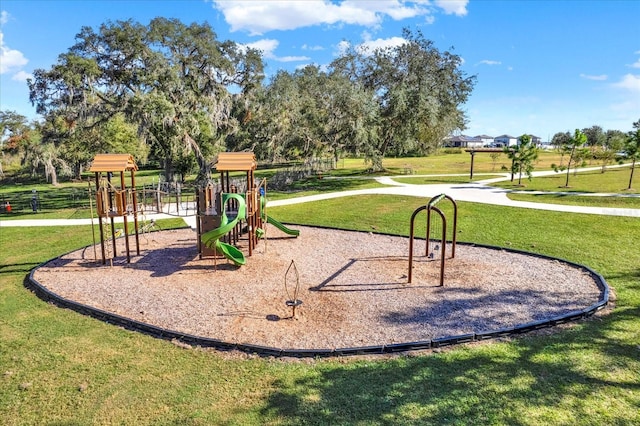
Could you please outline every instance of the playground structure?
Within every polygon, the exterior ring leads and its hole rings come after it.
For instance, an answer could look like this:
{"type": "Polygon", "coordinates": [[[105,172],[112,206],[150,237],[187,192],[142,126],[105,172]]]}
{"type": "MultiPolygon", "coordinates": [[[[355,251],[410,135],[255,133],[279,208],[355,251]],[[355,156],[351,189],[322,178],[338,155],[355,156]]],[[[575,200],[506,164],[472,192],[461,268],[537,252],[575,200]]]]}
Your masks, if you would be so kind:
{"type": "Polygon", "coordinates": [[[289,235],[298,236],[300,232],[288,228],[266,214],[266,179],[261,180],[257,185],[254,173],[258,165],[254,154],[250,152],[225,152],[219,154],[214,166],[220,174],[220,185],[215,185],[211,182],[198,190],[196,195],[197,217],[198,252],[200,258],[211,256],[215,259],[219,256],[223,256],[237,266],[245,265],[246,261],[245,255],[239,248],[241,237],[246,233],[248,256],[252,255],[260,237],[265,235],[263,222],[270,223],[289,235]],[[244,182],[233,182],[230,173],[245,172],[244,182]]]}
{"type": "Polygon", "coordinates": [[[444,274],[446,255],[446,246],[447,242],[446,238],[447,224],[446,217],[443,211],[435,206],[441,201],[445,199],[450,200],[453,206],[453,220],[451,250],[451,258],[455,258],[456,237],[457,229],[457,204],[451,197],[445,194],[441,194],[431,198],[427,204],[416,209],[411,216],[410,229],[409,252],[408,284],[412,282],[415,218],[421,212],[426,210],[427,214],[426,229],[426,241],[425,256],[435,260],[435,252],[440,250],[440,272],[439,285],[444,286],[444,274]],[[437,219],[432,218],[432,212],[437,213],[441,223],[440,230],[433,226],[437,219]],[[433,250],[430,251],[431,240],[434,240],[433,250]],[[437,236],[439,234],[439,239],[432,238],[432,235],[437,236]],[[434,243],[439,242],[439,245],[434,243]]]}
{"type": "MultiPolygon", "coordinates": [[[[221,268],[212,276],[206,265],[198,262],[190,228],[157,233],[155,246],[142,259],[133,259],[134,267],[117,264],[108,274],[121,279],[116,287],[100,271],[84,268],[84,249],[65,255],[29,278],[41,296],[114,324],[191,344],[237,349],[277,356],[313,356],[386,353],[432,348],[511,335],[585,318],[605,306],[608,300],[608,286],[597,273],[579,265],[513,250],[461,242],[462,262],[450,262],[447,278],[449,291],[439,291],[426,283],[436,278],[435,267],[416,274],[416,285],[407,286],[404,280],[406,237],[360,233],[320,228],[305,228],[305,236],[291,245],[279,238],[273,241],[276,256],[254,256],[251,268],[221,268]],[[274,303],[274,294],[281,292],[284,269],[284,305],[274,303]],[[280,321],[295,318],[305,299],[305,309],[298,321],[280,321]],[[70,287],[69,282],[78,280],[81,285],[70,287]],[[554,294],[554,303],[548,304],[549,294],[554,294]],[[168,260],[166,247],[171,249],[172,258],[168,260]]],[[[260,227],[271,219],[265,213],[266,180],[256,183],[249,168],[245,188],[220,162],[222,177],[219,183],[211,182],[198,192],[198,250],[210,249],[213,255],[244,261],[244,253],[236,246],[257,243],[264,233],[260,227]],[[213,228],[203,233],[204,226],[213,228]]],[[[440,286],[443,286],[447,244],[450,248],[450,258],[456,257],[457,205],[452,198],[442,193],[414,211],[410,222],[409,284],[412,278],[415,220],[422,211],[426,211],[426,261],[439,259],[440,286]],[[445,238],[452,229],[453,236],[449,244],[445,238]]],[[[101,221],[134,211],[135,190],[129,198],[122,174],[120,189],[97,173],[101,221]]]]}
{"type": "MultiPolygon", "coordinates": [[[[247,242],[248,256],[252,255],[260,237],[266,235],[263,226],[264,221],[270,223],[289,235],[298,236],[300,231],[290,229],[274,219],[266,215],[266,179],[257,183],[254,173],[257,163],[254,154],[249,152],[231,153],[220,153],[215,163],[216,170],[221,173],[219,183],[210,182],[206,185],[197,189],[195,207],[196,211],[197,245],[200,259],[206,256],[215,258],[223,256],[239,267],[246,263],[245,255],[239,247],[241,238],[247,242]],[[230,175],[237,172],[244,172],[246,177],[242,181],[230,175]]],[[[89,170],[95,173],[96,192],[95,197],[97,215],[99,219],[101,257],[102,265],[118,256],[116,238],[124,237],[127,263],[131,263],[130,234],[129,217],[133,215],[136,255],[140,255],[139,232],[145,233],[158,228],[154,221],[139,226],[139,214],[144,214],[144,204],[148,197],[144,189],[142,204],[136,190],[135,173],[138,169],[132,156],[128,154],[97,154],[89,170]],[[115,218],[122,218],[123,229],[116,229],[115,218]],[[125,172],[130,173],[130,188],[126,187],[125,172]],[[119,184],[113,181],[116,174],[121,175],[119,184]]],[[[162,210],[159,185],[155,193],[156,210],[162,210]]],[[[176,194],[176,212],[180,214],[180,190],[176,194]]]]}
{"type": "Polygon", "coordinates": [[[135,172],[138,168],[132,156],[128,154],[96,154],[89,171],[95,172],[96,196],[96,208],[99,219],[100,237],[102,264],[106,264],[107,258],[111,259],[117,256],[116,239],[122,233],[125,239],[125,246],[127,263],[131,262],[129,238],[129,227],[128,216],[133,215],[135,234],[136,254],[140,255],[140,249],[138,229],[138,211],[135,186],[135,172]],[[123,217],[123,231],[116,231],[114,217],[123,217]],[[112,182],[114,173],[120,173],[120,183],[119,187],[112,182]],[[127,189],[125,181],[125,172],[129,172],[130,176],[131,187],[127,189]]]}

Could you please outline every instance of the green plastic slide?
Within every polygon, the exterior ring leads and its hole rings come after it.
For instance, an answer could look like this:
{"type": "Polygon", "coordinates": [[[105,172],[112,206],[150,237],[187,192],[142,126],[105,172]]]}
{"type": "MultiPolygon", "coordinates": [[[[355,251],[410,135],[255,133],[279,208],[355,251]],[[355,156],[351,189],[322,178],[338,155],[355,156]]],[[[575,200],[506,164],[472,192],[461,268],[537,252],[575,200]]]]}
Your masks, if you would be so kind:
{"type": "Polygon", "coordinates": [[[225,257],[233,262],[237,266],[241,266],[246,263],[246,259],[243,253],[238,249],[232,245],[222,242],[218,239],[219,240],[215,240],[215,247],[217,252],[222,253],[225,257]]]}
{"type": "Polygon", "coordinates": [[[291,229],[287,227],[278,221],[271,217],[267,215],[266,217],[267,223],[269,223],[273,225],[285,233],[289,235],[296,236],[296,237],[300,235],[300,231],[298,230],[291,229]]]}
{"type": "Polygon", "coordinates": [[[246,218],[246,207],[244,198],[241,194],[229,193],[224,193],[222,196],[222,203],[223,209],[220,226],[201,235],[201,242],[207,247],[213,249],[221,253],[228,259],[238,266],[244,265],[246,261],[244,254],[238,249],[232,245],[220,241],[220,238],[230,232],[236,225],[238,221],[246,218]],[[229,199],[235,199],[238,203],[238,209],[237,216],[230,221],[226,213],[226,204],[229,199]]]}
{"type": "Polygon", "coordinates": [[[269,216],[265,214],[266,201],[265,197],[261,195],[260,197],[261,209],[262,215],[261,213],[262,220],[273,225],[280,230],[285,233],[289,235],[296,236],[296,237],[300,235],[300,231],[298,230],[291,229],[287,227],[280,222],[269,216]]]}

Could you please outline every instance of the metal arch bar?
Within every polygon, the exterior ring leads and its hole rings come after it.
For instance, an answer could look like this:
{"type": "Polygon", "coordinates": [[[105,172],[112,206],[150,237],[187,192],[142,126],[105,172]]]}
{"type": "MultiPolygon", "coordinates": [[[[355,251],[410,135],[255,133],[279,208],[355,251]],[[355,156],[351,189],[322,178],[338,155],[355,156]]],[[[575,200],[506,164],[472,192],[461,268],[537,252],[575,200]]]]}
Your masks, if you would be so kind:
{"type": "Polygon", "coordinates": [[[446,197],[449,198],[446,194],[443,193],[439,195],[432,197],[429,202],[428,205],[430,207],[434,206],[440,201],[446,197]]]}
{"type": "MultiPolygon", "coordinates": [[[[440,286],[444,286],[444,274],[446,251],[446,218],[442,211],[436,207],[433,206],[429,208],[429,212],[432,210],[436,211],[440,216],[442,221],[442,228],[441,251],[441,255],[440,276],[440,286]]],[[[427,237],[428,240],[428,234],[427,237]]]]}
{"type": "MultiPolygon", "coordinates": [[[[434,207],[437,203],[446,198],[446,199],[450,200],[453,206],[453,218],[452,241],[451,258],[455,258],[455,252],[457,233],[457,227],[458,207],[456,202],[453,198],[448,195],[443,193],[437,196],[432,197],[428,203],[428,207],[434,207]]],[[[429,252],[429,240],[428,236],[430,228],[430,212],[428,212],[427,221],[427,231],[426,256],[429,252]]]]}
{"type": "Polygon", "coordinates": [[[453,216],[452,241],[451,258],[455,258],[456,239],[457,235],[457,227],[458,207],[456,201],[451,197],[447,195],[444,196],[451,201],[453,206],[454,212],[453,210],[454,218],[453,216]]]}
{"type": "Polygon", "coordinates": [[[411,283],[412,279],[413,252],[414,232],[414,226],[415,218],[419,212],[424,211],[422,210],[428,209],[426,205],[418,208],[414,211],[411,217],[410,228],[409,252],[409,262],[408,279],[408,283],[411,283]]]}

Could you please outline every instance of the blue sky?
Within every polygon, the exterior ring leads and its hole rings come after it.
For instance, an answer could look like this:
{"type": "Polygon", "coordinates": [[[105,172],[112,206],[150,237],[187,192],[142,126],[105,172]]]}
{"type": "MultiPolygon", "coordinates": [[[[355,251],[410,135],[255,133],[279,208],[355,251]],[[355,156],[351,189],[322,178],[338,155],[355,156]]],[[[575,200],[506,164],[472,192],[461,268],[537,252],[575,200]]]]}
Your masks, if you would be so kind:
{"type": "Polygon", "coordinates": [[[640,0],[580,0],[566,1],[525,0],[337,1],[274,1],[151,0],[137,1],[75,0],[69,1],[1,0],[0,8],[0,110],[14,110],[30,118],[37,118],[29,101],[26,80],[36,68],[49,69],[61,54],[74,44],[74,37],[84,25],[96,28],[104,22],[131,19],[146,24],[154,17],[176,18],[187,24],[206,21],[214,28],[219,40],[230,40],[260,48],[265,53],[267,78],[280,69],[294,70],[307,64],[327,65],[347,43],[381,46],[401,42],[402,27],[419,30],[441,50],[451,50],[463,58],[463,70],[469,75],[477,75],[477,84],[469,100],[463,107],[469,119],[468,127],[463,133],[471,136],[486,134],[491,136],[533,134],[546,140],[558,132],[599,125],[604,129],[631,130],[632,123],[640,118],[640,0]]]}

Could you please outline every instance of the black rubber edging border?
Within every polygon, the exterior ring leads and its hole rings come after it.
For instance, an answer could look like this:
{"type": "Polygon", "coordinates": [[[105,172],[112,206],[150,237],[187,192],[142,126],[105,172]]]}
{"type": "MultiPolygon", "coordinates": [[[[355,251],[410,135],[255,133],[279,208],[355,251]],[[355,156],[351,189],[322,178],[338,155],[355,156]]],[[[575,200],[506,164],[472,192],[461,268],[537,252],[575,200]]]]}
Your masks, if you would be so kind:
{"type": "MultiPolygon", "coordinates": [[[[264,356],[305,358],[310,357],[325,357],[386,354],[423,350],[517,335],[574,321],[578,321],[591,316],[608,305],[610,290],[603,276],[587,266],[563,259],[523,250],[465,242],[457,242],[457,244],[509,252],[558,261],[589,273],[596,282],[601,292],[598,302],[585,308],[547,319],[522,324],[512,327],[453,336],[445,336],[429,340],[394,344],[344,348],[301,349],[268,347],[247,343],[231,343],[216,339],[182,333],[138,321],[64,298],[42,286],[33,276],[40,267],[67,254],[63,254],[44,262],[32,269],[26,278],[24,285],[35,293],[40,299],[53,304],[128,330],[139,332],[161,339],[179,342],[193,346],[212,348],[223,351],[237,350],[264,356]]],[[[366,233],[370,232],[318,226],[298,225],[314,228],[366,233]]],[[[376,234],[398,237],[406,236],[387,233],[376,234]]]]}

